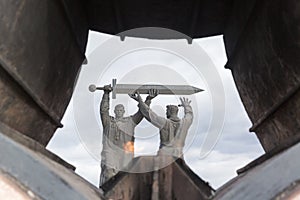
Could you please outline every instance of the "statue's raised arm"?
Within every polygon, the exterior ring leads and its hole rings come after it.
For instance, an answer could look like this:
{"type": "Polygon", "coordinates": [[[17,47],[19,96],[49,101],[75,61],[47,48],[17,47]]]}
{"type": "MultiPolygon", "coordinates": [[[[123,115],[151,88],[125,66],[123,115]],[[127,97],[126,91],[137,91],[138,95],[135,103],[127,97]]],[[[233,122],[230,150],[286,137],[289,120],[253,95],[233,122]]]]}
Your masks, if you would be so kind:
{"type": "MultiPolygon", "coordinates": [[[[155,98],[158,94],[158,91],[156,90],[149,90],[149,93],[144,103],[148,106],[150,106],[151,102],[151,100],[155,98]]],[[[144,117],[140,110],[140,108],[132,117],[133,121],[137,124],[141,123],[140,122],[143,118],[144,117]]],[[[132,93],[134,94],[129,94],[130,97],[138,102],[139,102],[139,98],[137,94],[138,93],[132,93]]]]}
{"type": "MultiPolygon", "coordinates": [[[[139,101],[139,105],[140,111],[145,118],[151,123],[155,126],[160,129],[163,128],[164,125],[166,120],[164,119],[166,118],[161,117],[158,115],[152,110],[150,108],[146,103],[144,103],[142,98],[139,93],[136,93],[137,99],[139,101]]],[[[159,93],[159,91],[157,90],[150,90],[149,93],[156,97],[159,93]]]]}
{"type": "Polygon", "coordinates": [[[100,114],[101,118],[102,126],[105,127],[109,125],[110,118],[109,113],[109,103],[110,99],[109,94],[110,96],[111,89],[110,85],[106,85],[105,87],[104,85],[104,91],[103,89],[104,93],[100,104],[100,114]]]}

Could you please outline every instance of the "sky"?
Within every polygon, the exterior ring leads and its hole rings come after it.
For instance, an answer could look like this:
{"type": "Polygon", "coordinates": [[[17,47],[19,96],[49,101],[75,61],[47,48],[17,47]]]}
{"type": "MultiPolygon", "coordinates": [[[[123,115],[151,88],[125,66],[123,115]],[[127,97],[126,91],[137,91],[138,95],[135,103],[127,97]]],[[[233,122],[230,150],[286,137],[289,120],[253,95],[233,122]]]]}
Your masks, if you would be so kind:
{"type": "MultiPolygon", "coordinates": [[[[154,84],[181,84],[196,86],[206,91],[186,97],[191,98],[195,117],[187,139],[184,151],[185,161],[194,172],[216,189],[234,177],[237,170],[264,153],[254,133],[249,132],[251,123],[244,109],[234,83],[230,70],[223,68],[227,60],[222,36],[218,36],[193,40],[193,44],[189,46],[185,40],[169,41],[151,41],[143,39],[126,38],[122,43],[118,38],[113,40],[111,36],[90,31],[86,55],[88,59],[88,65],[83,65],[75,87],[73,96],[62,120],[63,128],[58,129],[46,148],[76,167],[76,173],[83,177],[97,187],[99,182],[100,170],[101,135],[102,131],[100,118],[98,113],[102,92],[90,93],[87,89],[90,83],[100,86],[110,84],[112,78],[117,78],[117,83],[154,84]],[[170,49],[180,53],[176,54],[170,51],[164,51],[164,49],[170,49]],[[188,62],[189,58],[196,62],[188,62]],[[143,48],[136,49],[136,45],[143,48]]],[[[136,128],[135,156],[148,155],[155,155],[159,144],[159,132],[144,119],[136,128]]],[[[160,95],[151,103],[151,108],[160,115],[165,116],[165,105],[179,103],[178,96],[166,96],[160,95]]],[[[111,100],[111,109],[118,103],[123,103],[126,108],[126,115],[130,115],[137,111],[136,103],[126,95],[118,94],[116,100],[111,100]]],[[[183,116],[182,110],[178,115],[183,116]]]]}

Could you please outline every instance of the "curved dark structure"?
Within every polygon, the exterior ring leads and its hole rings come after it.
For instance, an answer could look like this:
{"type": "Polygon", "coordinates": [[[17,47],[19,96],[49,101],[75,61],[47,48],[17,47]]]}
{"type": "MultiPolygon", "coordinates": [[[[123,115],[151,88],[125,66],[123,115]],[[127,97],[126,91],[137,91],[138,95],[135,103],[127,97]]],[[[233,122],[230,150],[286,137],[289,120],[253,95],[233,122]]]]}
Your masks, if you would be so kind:
{"type": "MultiPolygon", "coordinates": [[[[223,34],[228,61],[225,67],[231,69],[235,81],[240,95],[249,116],[253,124],[251,131],[255,132],[266,152],[272,153],[278,147],[288,148],[287,144],[294,144],[299,141],[300,119],[300,94],[299,90],[300,80],[300,2],[296,0],[275,0],[271,1],[263,0],[251,0],[247,1],[231,0],[218,1],[214,0],[191,1],[179,0],[123,0],[43,0],[39,1],[29,0],[7,0],[0,3],[0,122],[46,146],[57,128],[62,126],[60,122],[71,97],[74,84],[81,65],[85,58],[85,50],[89,29],[105,33],[116,34],[129,29],[140,27],[162,27],[177,30],[193,38],[204,37],[223,34]]],[[[164,37],[159,39],[175,39],[164,37]]]]}
{"type": "MultiPolygon", "coordinates": [[[[241,2],[236,0],[212,1],[195,1],[171,0],[161,1],[155,0],[149,1],[83,0],[58,0],[37,2],[28,0],[20,2],[15,0],[10,0],[0,3],[1,18],[0,55],[1,72],[0,89],[2,98],[0,102],[0,117],[1,121],[17,130],[46,145],[52,136],[56,128],[61,126],[60,122],[72,93],[72,89],[78,72],[83,61],[87,39],[89,29],[105,33],[116,34],[132,28],[143,27],[162,27],[177,30],[193,38],[203,37],[223,34],[228,60],[226,67],[231,69],[242,100],[253,124],[251,131],[255,131],[265,150],[268,151],[286,140],[297,137],[297,132],[299,128],[299,55],[299,4],[296,0],[254,1],[241,2]]],[[[163,35],[163,39],[173,39],[163,35]]]]}

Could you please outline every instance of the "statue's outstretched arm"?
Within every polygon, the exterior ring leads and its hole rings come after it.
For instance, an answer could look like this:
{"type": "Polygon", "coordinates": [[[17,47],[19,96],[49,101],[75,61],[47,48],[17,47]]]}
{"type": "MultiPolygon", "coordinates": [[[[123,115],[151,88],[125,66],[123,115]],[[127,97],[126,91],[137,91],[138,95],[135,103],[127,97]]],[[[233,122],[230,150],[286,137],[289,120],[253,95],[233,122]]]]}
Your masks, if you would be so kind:
{"type": "MultiPolygon", "coordinates": [[[[110,120],[109,111],[109,100],[110,102],[109,96],[110,90],[104,90],[104,92],[100,105],[100,115],[103,127],[107,126],[108,125],[110,120]]],[[[105,85],[104,87],[106,87],[105,85]]]]}
{"type": "MultiPolygon", "coordinates": [[[[149,94],[146,99],[144,103],[149,107],[151,103],[151,100],[157,96],[158,95],[158,91],[156,90],[151,90],[150,89],[149,94]]],[[[139,124],[143,118],[144,117],[140,110],[140,109],[132,116],[132,120],[133,120],[135,124],[139,124]]],[[[133,94],[129,94],[130,97],[135,100],[139,102],[139,98],[137,94],[137,93],[133,94]]]]}
{"type": "Polygon", "coordinates": [[[184,120],[189,124],[191,124],[193,120],[193,111],[191,105],[190,106],[191,101],[187,98],[183,98],[185,97],[181,98],[180,97],[181,105],[182,106],[184,107],[184,116],[183,120],[184,120]]]}
{"type": "Polygon", "coordinates": [[[139,107],[140,111],[145,118],[151,123],[158,128],[161,129],[163,128],[166,122],[166,119],[157,115],[154,111],[152,111],[146,103],[145,104],[139,94],[137,94],[138,96],[139,103],[139,107]]]}

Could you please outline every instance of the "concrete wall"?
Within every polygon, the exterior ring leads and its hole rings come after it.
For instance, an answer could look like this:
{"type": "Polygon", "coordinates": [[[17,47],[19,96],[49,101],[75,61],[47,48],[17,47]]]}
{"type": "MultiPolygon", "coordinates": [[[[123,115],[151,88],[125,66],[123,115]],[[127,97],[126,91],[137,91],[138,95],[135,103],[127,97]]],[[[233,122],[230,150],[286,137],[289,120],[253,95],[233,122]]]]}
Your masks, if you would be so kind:
{"type": "Polygon", "coordinates": [[[81,64],[85,57],[83,53],[85,49],[84,37],[87,37],[87,25],[82,27],[82,32],[74,33],[75,28],[69,18],[75,9],[67,12],[62,1],[54,0],[48,1],[44,0],[42,1],[26,0],[22,1],[14,0],[0,1],[0,97],[0,121],[41,143],[42,145],[46,145],[52,136],[56,128],[61,126],[60,121],[63,115],[71,97],[76,76],[81,64]],[[78,35],[86,32],[85,36],[78,37],[78,35]]]}
{"type": "MultiPolygon", "coordinates": [[[[246,19],[244,23],[234,25],[241,28],[241,34],[236,37],[232,37],[236,32],[233,28],[229,28],[235,24],[228,21],[227,33],[225,31],[225,39],[226,43],[236,43],[234,50],[229,53],[229,60],[226,66],[231,69],[240,95],[249,116],[253,124],[251,131],[255,131],[264,149],[268,151],[290,139],[298,140],[300,127],[300,94],[299,90],[300,80],[300,13],[300,1],[292,0],[285,1],[281,0],[269,1],[256,1],[247,21],[246,19]]],[[[239,17],[238,13],[235,18],[239,17]]]]}
{"type": "Polygon", "coordinates": [[[148,156],[144,157],[135,158],[129,166],[135,167],[135,169],[141,169],[138,171],[144,173],[136,173],[120,172],[101,186],[104,192],[106,198],[111,199],[137,200],[142,199],[150,199],[154,200],[163,199],[176,199],[201,200],[210,199],[214,193],[214,189],[210,187],[208,183],[204,181],[200,178],[185,164],[184,160],[166,156],[167,157],[161,157],[148,156]],[[152,168],[154,166],[159,166],[167,160],[171,161],[169,165],[156,169],[152,168]],[[153,170],[148,170],[150,166],[153,170]]]}

